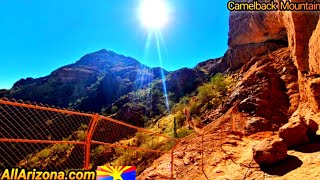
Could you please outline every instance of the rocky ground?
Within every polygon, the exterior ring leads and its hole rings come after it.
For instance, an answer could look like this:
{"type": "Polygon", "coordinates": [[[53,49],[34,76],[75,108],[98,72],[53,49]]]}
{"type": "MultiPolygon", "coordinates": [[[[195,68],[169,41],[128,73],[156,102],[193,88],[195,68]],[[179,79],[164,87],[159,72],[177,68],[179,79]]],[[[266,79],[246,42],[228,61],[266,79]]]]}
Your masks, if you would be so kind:
{"type": "MultiPolygon", "coordinates": [[[[270,132],[265,132],[242,138],[238,136],[230,134],[223,137],[222,141],[218,138],[220,134],[218,133],[204,136],[204,160],[203,173],[201,164],[202,162],[202,156],[201,140],[201,135],[191,140],[183,140],[181,144],[177,148],[174,153],[174,177],[177,179],[195,180],[212,179],[295,179],[320,179],[320,168],[318,168],[320,164],[320,141],[310,144],[298,147],[289,150],[287,159],[273,166],[261,168],[252,158],[252,148],[255,144],[263,139],[273,137],[277,137],[277,135],[270,132]]],[[[168,163],[170,160],[170,154],[167,154],[156,161],[154,166],[146,170],[138,179],[170,179],[170,169],[168,163]]]]}

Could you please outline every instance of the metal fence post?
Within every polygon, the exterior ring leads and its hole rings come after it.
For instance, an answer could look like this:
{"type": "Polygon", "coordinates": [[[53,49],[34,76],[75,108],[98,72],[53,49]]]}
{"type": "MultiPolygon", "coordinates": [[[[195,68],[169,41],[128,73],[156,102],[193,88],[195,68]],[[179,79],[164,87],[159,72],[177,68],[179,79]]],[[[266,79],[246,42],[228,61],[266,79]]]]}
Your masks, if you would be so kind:
{"type": "Polygon", "coordinates": [[[173,171],[174,165],[174,150],[175,146],[171,151],[171,180],[175,179],[174,178],[174,174],[173,176],[174,173],[174,169],[173,171]]]}
{"type": "Polygon", "coordinates": [[[204,169],[204,152],[205,154],[204,147],[204,137],[206,132],[206,128],[201,135],[201,149],[202,153],[201,154],[201,169],[206,179],[209,180],[209,179],[204,169]]]}
{"type": "Polygon", "coordinates": [[[175,141],[175,145],[173,147],[171,151],[171,165],[170,163],[171,167],[171,180],[175,179],[174,178],[174,151],[177,147],[180,142],[180,140],[173,140],[175,141]]]}
{"type": "Polygon", "coordinates": [[[86,139],[85,149],[85,153],[83,154],[85,154],[84,169],[88,170],[89,169],[90,161],[91,144],[91,142],[92,136],[97,124],[99,118],[99,114],[94,114],[96,115],[93,115],[89,128],[86,139]]]}

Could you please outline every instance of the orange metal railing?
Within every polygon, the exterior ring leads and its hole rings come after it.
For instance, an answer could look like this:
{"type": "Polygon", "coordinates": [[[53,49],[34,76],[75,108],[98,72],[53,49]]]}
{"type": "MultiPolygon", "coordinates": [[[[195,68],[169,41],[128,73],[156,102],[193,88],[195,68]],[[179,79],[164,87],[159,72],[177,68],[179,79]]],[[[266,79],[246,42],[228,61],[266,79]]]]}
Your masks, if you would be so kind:
{"type": "Polygon", "coordinates": [[[139,166],[139,158],[151,160],[156,158],[163,154],[171,151],[171,177],[173,180],[173,154],[174,148],[178,141],[177,139],[160,134],[141,128],[137,127],[97,114],[92,114],[66,109],[62,109],[45,105],[5,99],[0,99],[0,169],[11,167],[21,167],[53,170],[84,169],[93,169],[97,166],[107,163],[114,165],[135,165],[139,166]],[[123,160],[129,160],[125,158],[129,158],[130,162],[120,161],[123,160]],[[120,164],[121,162],[129,164],[120,164]]]}

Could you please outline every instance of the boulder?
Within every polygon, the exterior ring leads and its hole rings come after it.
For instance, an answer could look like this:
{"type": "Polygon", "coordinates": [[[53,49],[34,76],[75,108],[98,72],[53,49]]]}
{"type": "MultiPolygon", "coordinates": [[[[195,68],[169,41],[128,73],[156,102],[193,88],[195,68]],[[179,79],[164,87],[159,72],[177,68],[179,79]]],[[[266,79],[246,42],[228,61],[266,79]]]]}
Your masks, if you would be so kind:
{"type": "Polygon", "coordinates": [[[311,140],[312,139],[316,136],[319,126],[318,123],[317,124],[314,120],[310,119],[306,121],[306,124],[308,128],[307,134],[311,140]]]}
{"type": "Polygon", "coordinates": [[[304,121],[298,120],[294,120],[296,121],[292,121],[282,126],[279,130],[279,135],[286,143],[289,146],[299,145],[304,144],[309,142],[309,138],[307,132],[308,131],[308,127],[304,121]]]}
{"type": "Polygon", "coordinates": [[[246,132],[251,133],[263,132],[264,131],[272,130],[272,125],[270,121],[270,120],[260,117],[252,117],[250,118],[249,118],[246,124],[245,128],[246,132]]]}
{"type": "Polygon", "coordinates": [[[255,161],[256,162],[261,165],[266,165],[268,166],[279,162],[287,158],[287,151],[288,149],[286,144],[282,139],[278,138],[276,139],[268,139],[260,142],[256,144],[253,148],[253,157],[255,161]]]}

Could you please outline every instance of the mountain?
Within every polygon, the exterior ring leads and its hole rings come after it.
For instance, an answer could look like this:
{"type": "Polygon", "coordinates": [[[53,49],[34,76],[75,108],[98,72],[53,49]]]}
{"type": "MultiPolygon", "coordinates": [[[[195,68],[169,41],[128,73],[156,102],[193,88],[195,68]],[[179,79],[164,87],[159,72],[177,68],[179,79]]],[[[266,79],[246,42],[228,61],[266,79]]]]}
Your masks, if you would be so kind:
{"type": "Polygon", "coordinates": [[[0,90],[0,97],[11,98],[63,107],[71,108],[84,111],[99,112],[103,112],[107,115],[113,114],[113,117],[135,125],[142,126],[151,118],[163,115],[168,112],[168,107],[171,108],[175,103],[179,102],[180,98],[195,91],[198,87],[209,79],[213,75],[224,70],[220,66],[221,62],[221,58],[206,61],[201,63],[193,69],[185,68],[170,72],[158,67],[152,68],[142,64],[135,59],[128,57],[109,51],[103,49],[99,51],[86,55],[73,64],[67,65],[56,70],[47,76],[35,79],[31,78],[22,79],[15,83],[10,90],[0,90]],[[163,71],[167,94],[165,94],[162,77],[163,71]],[[168,96],[168,102],[166,102],[165,96],[168,96]]]}
{"type": "MultiPolygon", "coordinates": [[[[170,114],[172,109],[183,97],[195,93],[196,89],[207,81],[214,72],[220,71],[210,64],[216,64],[211,60],[203,63],[194,69],[184,68],[174,71],[168,72],[160,68],[151,68],[144,65],[132,58],[117,54],[111,51],[101,50],[96,52],[86,55],[76,62],[53,71],[50,75],[36,79],[32,78],[20,79],[10,90],[0,90],[0,97],[12,98],[19,100],[27,101],[77,109],[87,111],[102,112],[105,116],[110,116],[128,123],[145,128],[149,125],[154,125],[160,118],[170,114]]],[[[63,126],[63,122],[59,118],[50,123],[50,130],[33,134],[34,128],[43,129],[49,125],[34,121],[30,124],[31,119],[28,115],[28,118],[21,118],[17,121],[12,119],[2,119],[3,124],[10,124],[15,127],[26,128],[27,130],[17,132],[19,138],[27,134],[32,139],[50,138],[57,139],[72,139],[85,134],[86,127],[81,121],[72,123],[72,128],[63,126]],[[57,125],[61,125],[60,129],[64,134],[53,135],[57,125]],[[28,127],[22,125],[26,123],[30,123],[28,127]],[[68,136],[64,137],[66,133],[68,136]]],[[[51,160],[52,156],[69,157],[71,158],[62,158],[62,165],[67,169],[77,163],[76,168],[80,168],[83,164],[80,152],[82,147],[78,146],[44,146],[40,148],[36,148],[29,144],[26,144],[16,149],[27,149],[27,157],[21,154],[2,165],[9,166],[9,164],[17,164],[18,166],[39,167],[40,160],[30,164],[30,160],[40,158],[38,153],[45,152],[49,152],[43,159],[51,160]],[[70,163],[71,160],[80,160],[76,163],[70,163]]],[[[148,145],[150,136],[145,136],[135,137],[135,131],[118,131],[111,134],[118,138],[111,138],[113,143],[120,140],[131,138],[135,138],[140,146],[148,145]]],[[[115,158],[115,152],[106,150],[100,151],[100,147],[93,146],[93,150],[98,158],[96,161],[100,165],[115,160],[120,157],[115,158]]],[[[138,158],[136,161],[140,164],[144,164],[139,171],[143,170],[160,155],[155,154],[150,157],[147,156],[142,159],[138,158]]],[[[50,163],[41,163],[43,169],[60,166],[60,162],[50,161],[50,163]]],[[[172,143],[159,141],[159,145],[149,148],[163,148],[170,149],[172,143]]],[[[8,154],[10,147],[4,147],[0,153],[8,155],[1,157],[0,161],[9,157],[8,154]]],[[[96,132],[110,133],[105,131],[108,124],[98,126],[96,132]]],[[[142,152],[141,156],[146,156],[142,152]]],[[[5,137],[10,135],[4,134],[5,137]]]]}
{"type": "Polygon", "coordinates": [[[102,107],[106,107],[122,96],[132,91],[143,88],[153,81],[161,78],[161,72],[162,70],[165,76],[168,72],[160,68],[151,68],[140,63],[135,59],[114,53],[115,52],[104,50],[105,49],[83,56],[80,60],[75,63],[60,68],[54,71],[49,75],[45,77],[35,79],[31,78],[22,79],[15,83],[11,90],[3,93],[5,97],[46,104],[63,107],[68,107],[85,111],[89,111],[100,112],[102,107]]]}
{"type": "Polygon", "coordinates": [[[5,89],[0,89],[0,97],[2,97],[9,91],[5,89]]]}
{"type": "Polygon", "coordinates": [[[202,84],[206,81],[205,75],[202,71],[198,71],[194,69],[183,68],[178,70],[171,72],[166,76],[165,81],[167,95],[164,94],[163,85],[162,80],[155,80],[149,88],[141,89],[138,91],[132,92],[120,98],[111,105],[104,110],[104,113],[108,115],[113,114],[112,117],[133,124],[140,126],[145,126],[145,124],[150,123],[150,119],[157,117],[162,116],[170,112],[167,108],[168,105],[170,110],[175,104],[179,102],[180,98],[185,96],[193,92],[202,84]],[[168,102],[166,102],[165,96],[167,96],[168,102]]]}

